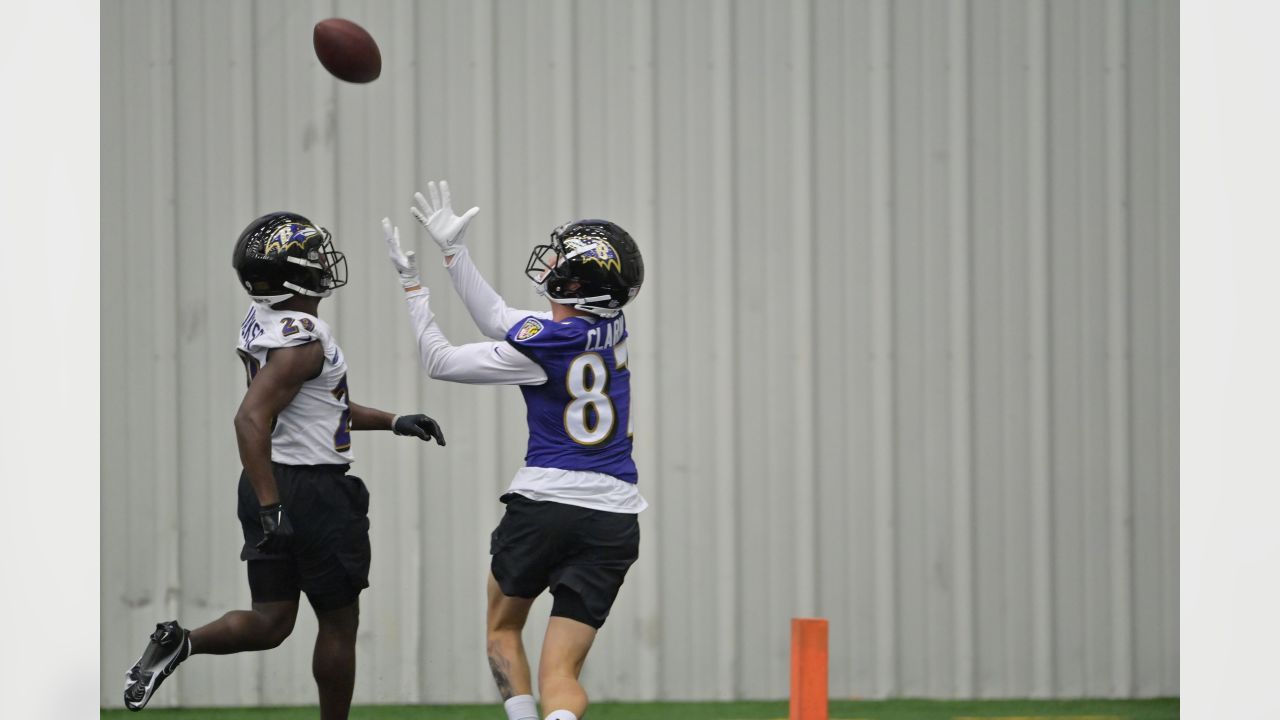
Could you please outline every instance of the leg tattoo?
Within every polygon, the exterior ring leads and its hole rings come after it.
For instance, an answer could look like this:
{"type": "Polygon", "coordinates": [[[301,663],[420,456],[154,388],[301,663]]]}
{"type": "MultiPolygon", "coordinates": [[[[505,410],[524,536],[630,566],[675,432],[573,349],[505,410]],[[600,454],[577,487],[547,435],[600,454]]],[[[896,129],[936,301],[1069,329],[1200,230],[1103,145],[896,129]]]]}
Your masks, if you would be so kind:
{"type": "Polygon", "coordinates": [[[501,655],[497,643],[492,641],[488,643],[488,659],[491,671],[501,697],[505,701],[514,696],[514,692],[509,678],[511,667],[511,662],[501,655]]]}

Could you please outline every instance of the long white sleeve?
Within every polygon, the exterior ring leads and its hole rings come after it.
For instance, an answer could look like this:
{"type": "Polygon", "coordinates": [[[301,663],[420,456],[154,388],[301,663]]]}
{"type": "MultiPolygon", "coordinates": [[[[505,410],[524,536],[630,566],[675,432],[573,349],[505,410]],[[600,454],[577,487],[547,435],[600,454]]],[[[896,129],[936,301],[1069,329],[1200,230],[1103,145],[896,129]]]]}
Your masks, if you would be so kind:
{"type": "Polygon", "coordinates": [[[452,347],[440,329],[429,306],[429,290],[424,287],[405,294],[422,366],[431,378],[471,384],[492,384],[531,385],[545,383],[548,377],[542,367],[504,341],[474,343],[452,347]]]}
{"type": "Polygon", "coordinates": [[[484,279],[469,256],[469,251],[464,245],[453,257],[447,268],[454,287],[480,331],[487,337],[502,341],[511,327],[524,318],[532,316],[547,320],[552,316],[548,310],[539,312],[509,308],[503,299],[484,279]]]}

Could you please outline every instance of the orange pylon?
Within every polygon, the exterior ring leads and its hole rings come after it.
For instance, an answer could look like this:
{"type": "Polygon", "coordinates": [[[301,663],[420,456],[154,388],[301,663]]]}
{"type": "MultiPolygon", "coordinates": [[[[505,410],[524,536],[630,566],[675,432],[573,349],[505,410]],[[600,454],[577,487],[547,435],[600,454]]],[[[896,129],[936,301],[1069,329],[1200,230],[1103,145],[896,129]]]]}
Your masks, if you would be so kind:
{"type": "Polygon", "coordinates": [[[821,618],[793,618],[791,622],[791,675],[790,720],[828,720],[828,620],[821,618]]]}

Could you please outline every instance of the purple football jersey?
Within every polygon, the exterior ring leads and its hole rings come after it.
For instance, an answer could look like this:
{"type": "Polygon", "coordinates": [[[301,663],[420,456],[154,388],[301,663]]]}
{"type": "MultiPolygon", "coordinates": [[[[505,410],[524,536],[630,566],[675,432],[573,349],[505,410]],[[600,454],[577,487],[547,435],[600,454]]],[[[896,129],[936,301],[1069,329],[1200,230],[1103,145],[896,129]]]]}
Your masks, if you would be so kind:
{"type": "Polygon", "coordinates": [[[525,461],[527,466],[604,473],[634,485],[639,480],[632,456],[629,371],[627,361],[625,318],[622,314],[608,320],[576,316],[559,323],[530,316],[508,330],[506,341],[544,368],[548,380],[540,386],[521,385],[527,408],[529,439],[525,461]]]}

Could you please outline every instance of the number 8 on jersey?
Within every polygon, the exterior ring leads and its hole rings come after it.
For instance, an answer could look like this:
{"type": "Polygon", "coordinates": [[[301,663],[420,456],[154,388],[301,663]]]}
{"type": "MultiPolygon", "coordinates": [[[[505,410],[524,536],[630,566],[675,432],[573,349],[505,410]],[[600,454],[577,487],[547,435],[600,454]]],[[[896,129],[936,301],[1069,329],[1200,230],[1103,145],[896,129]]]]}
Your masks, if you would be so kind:
{"type": "Polygon", "coordinates": [[[634,484],[638,476],[631,457],[630,398],[630,373],[627,367],[625,316],[621,314],[608,320],[576,316],[561,322],[529,317],[509,331],[507,341],[546,370],[548,381],[541,385],[521,386],[527,405],[530,432],[526,466],[601,472],[634,484]],[[627,431],[618,431],[624,422],[627,431]]]}

